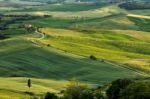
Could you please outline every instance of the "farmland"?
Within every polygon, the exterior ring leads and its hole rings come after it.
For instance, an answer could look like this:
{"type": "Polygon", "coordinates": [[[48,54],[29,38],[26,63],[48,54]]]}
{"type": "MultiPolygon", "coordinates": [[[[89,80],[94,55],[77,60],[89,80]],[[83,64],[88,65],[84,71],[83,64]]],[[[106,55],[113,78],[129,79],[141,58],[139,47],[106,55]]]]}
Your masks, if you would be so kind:
{"type": "Polygon", "coordinates": [[[0,3],[0,83],[0,98],[7,99],[11,96],[14,99],[19,99],[24,97],[30,99],[30,94],[26,85],[27,79],[31,78],[33,85],[31,89],[35,96],[41,97],[45,93],[49,91],[51,92],[58,93],[65,88],[69,81],[67,80],[76,79],[92,87],[107,84],[112,81],[120,78],[139,79],[149,78],[150,74],[150,17],[148,8],[138,9],[127,9],[120,7],[117,3],[112,4],[104,2],[100,3],[71,3],[74,1],[67,3],[55,3],[51,4],[47,2],[33,1],[28,0],[26,1],[15,0],[5,1],[1,0],[0,3]]]}

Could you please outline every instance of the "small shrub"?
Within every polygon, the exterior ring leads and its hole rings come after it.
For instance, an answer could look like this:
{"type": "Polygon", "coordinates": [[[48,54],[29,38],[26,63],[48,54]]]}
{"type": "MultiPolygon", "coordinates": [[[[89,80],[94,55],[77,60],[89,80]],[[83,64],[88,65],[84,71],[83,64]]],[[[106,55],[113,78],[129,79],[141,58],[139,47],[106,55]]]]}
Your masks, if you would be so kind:
{"type": "Polygon", "coordinates": [[[58,97],[53,93],[47,92],[44,98],[45,99],[58,99],[58,97]]]}
{"type": "Polygon", "coordinates": [[[105,62],[104,59],[101,59],[101,62],[105,62]]]}
{"type": "Polygon", "coordinates": [[[97,60],[97,59],[94,55],[90,55],[90,57],[89,58],[93,60],[97,60]]]}
{"type": "Polygon", "coordinates": [[[81,94],[80,99],[94,99],[93,91],[91,90],[84,90],[81,94]]]}
{"type": "Polygon", "coordinates": [[[47,47],[50,47],[52,45],[48,44],[47,43],[47,47]]]}
{"type": "Polygon", "coordinates": [[[0,34],[0,39],[4,39],[7,38],[6,35],[2,34],[0,34]]]}
{"type": "Polygon", "coordinates": [[[64,99],[81,99],[80,96],[82,92],[86,89],[87,89],[87,86],[82,84],[78,81],[77,80],[74,80],[70,81],[70,82],[67,87],[64,93],[64,99]]]}
{"type": "Polygon", "coordinates": [[[34,96],[29,99],[40,99],[36,96],[34,96]]]}

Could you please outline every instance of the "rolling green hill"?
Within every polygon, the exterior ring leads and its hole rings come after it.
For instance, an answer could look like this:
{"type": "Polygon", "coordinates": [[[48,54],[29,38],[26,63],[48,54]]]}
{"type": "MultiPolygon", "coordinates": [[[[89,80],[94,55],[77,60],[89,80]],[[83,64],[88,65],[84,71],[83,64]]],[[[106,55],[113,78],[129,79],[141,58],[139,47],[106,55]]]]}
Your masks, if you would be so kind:
{"type": "MultiPolygon", "coordinates": [[[[84,34],[79,32],[76,32],[65,30],[48,29],[46,28],[41,30],[45,33],[48,33],[49,37],[45,40],[41,40],[41,42],[45,44],[49,44],[54,47],[60,49],[64,50],[68,52],[87,57],[92,54],[101,59],[105,59],[111,61],[115,61],[115,62],[128,64],[129,59],[131,62],[135,60],[141,60],[141,63],[139,63],[140,66],[138,67],[136,63],[135,61],[135,66],[135,67],[144,70],[145,67],[145,71],[149,72],[148,67],[149,62],[147,61],[146,63],[147,58],[149,58],[149,44],[148,42],[144,42],[135,36],[139,35],[135,33],[135,35],[130,35],[124,34],[127,32],[117,31],[96,31],[96,33],[88,33],[84,34]],[[83,50],[82,54],[78,51],[83,50]],[[144,63],[142,67],[142,62],[144,63]],[[122,32],[121,34],[118,32],[122,32]],[[65,31],[62,33],[60,32],[65,31]],[[109,57],[112,56],[114,57],[109,57]]],[[[145,40],[145,38],[141,38],[144,40],[145,40]]],[[[137,32],[135,31],[130,31],[133,32],[137,32]]],[[[145,31],[146,35],[149,35],[146,33],[145,31]]],[[[132,63],[133,65],[134,63],[134,62],[132,63]]]]}
{"type": "Polygon", "coordinates": [[[28,42],[30,41],[21,40],[22,38],[18,39],[12,39],[0,42],[1,45],[6,45],[2,47],[1,48],[1,55],[0,59],[1,64],[0,65],[1,71],[0,75],[2,76],[13,77],[20,76],[37,77],[44,78],[61,79],[65,79],[67,80],[72,78],[76,78],[84,81],[93,82],[99,82],[101,83],[118,78],[119,78],[118,74],[122,77],[135,77],[139,75],[139,74],[134,73],[134,71],[121,67],[108,64],[104,62],[91,60],[87,57],[82,57],[70,54],[68,53],[70,52],[66,52],[59,50],[50,47],[50,48],[45,45],[39,43],[35,40],[30,38],[30,40],[34,43],[28,42]],[[114,72],[108,72],[109,69],[110,71],[114,70],[114,72]],[[14,44],[18,41],[17,45],[14,44]],[[104,74],[105,74],[105,76],[101,76],[104,74]],[[97,77],[96,75],[101,75],[97,77]],[[132,76],[129,75],[133,74],[132,75],[132,76]],[[108,79],[107,80],[107,81],[104,80],[108,79]],[[8,48],[9,45],[9,50],[8,48]],[[110,75],[112,76],[107,76],[110,75]]]}
{"type": "Polygon", "coordinates": [[[59,80],[52,80],[40,79],[36,79],[32,78],[32,86],[30,90],[29,89],[26,84],[26,83],[28,79],[29,78],[18,77],[20,78],[0,78],[0,83],[1,81],[0,88],[1,86],[0,91],[0,98],[3,99],[8,99],[13,97],[13,99],[30,99],[32,97],[36,96],[43,97],[43,94],[46,94],[44,93],[50,91],[53,92],[58,93],[60,89],[61,90],[63,89],[67,86],[68,82],[67,81],[59,80]],[[29,91],[30,91],[30,93],[26,93],[29,91]],[[32,92],[32,95],[29,94],[32,92]]]}
{"type": "MultiPolygon", "coordinates": [[[[46,4],[45,6],[41,5],[36,6],[26,5],[20,7],[21,3],[26,4],[32,1],[20,1],[16,0],[11,4],[15,3],[15,7],[10,5],[0,6],[0,13],[2,14],[0,17],[0,26],[4,27],[3,24],[5,24],[5,28],[0,29],[0,34],[6,36],[6,38],[0,40],[0,87],[0,99],[8,99],[8,97],[15,97],[12,99],[19,99],[23,97],[29,97],[29,93],[25,91],[29,91],[26,85],[27,78],[32,78],[33,82],[32,92],[39,96],[48,91],[53,92],[58,92],[63,89],[68,82],[68,80],[75,78],[88,84],[98,84],[102,85],[108,83],[113,80],[120,78],[140,79],[141,78],[149,77],[150,73],[150,27],[149,29],[150,23],[149,10],[134,10],[130,11],[128,10],[122,9],[116,4],[111,5],[109,4],[103,4],[98,5],[88,4],[46,4]],[[30,19],[23,19],[15,20],[15,17],[22,15],[33,16],[36,18],[30,19]],[[34,27],[38,27],[38,31],[27,31],[24,26],[30,24],[34,27]],[[90,56],[96,57],[96,60],[91,59],[90,56]],[[16,2],[18,6],[16,8],[16,2]],[[6,16],[11,15],[13,16],[6,16]]],[[[35,2],[40,4],[41,2],[35,2]]]]}

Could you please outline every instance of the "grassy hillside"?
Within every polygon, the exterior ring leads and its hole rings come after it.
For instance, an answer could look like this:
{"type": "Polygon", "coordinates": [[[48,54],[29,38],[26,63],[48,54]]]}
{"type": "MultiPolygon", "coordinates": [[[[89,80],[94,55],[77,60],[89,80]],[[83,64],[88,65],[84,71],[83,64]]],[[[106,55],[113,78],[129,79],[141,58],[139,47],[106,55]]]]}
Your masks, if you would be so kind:
{"type": "MultiPolygon", "coordinates": [[[[94,61],[89,59],[88,56],[92,54],[93,53],[90,54],[86,57],[80,57],[75,55],[69,54],[71,52],[66,52],[57,50],[52,47],[47,47],[47,45],[45,45],[38,43],[38,40],[30,39],[33,43],[29,43],[31,42],[25,40],[21,40],[22,38],[18,39],[12,39],[0,42],[1,45],[6,45],[2,47],[1,46],[0,55],[3,57],[0,57],[0,63],[1,71],[0,75],[3,76],[11,76],[9,77],[18,76],[41,77],[44,78],[62,79],[66,79],[67,80],[75,77],[76,78],[84,81],[95,82],[99,82],[101,83],[118,78],[119,78],[118,74],[122,77],[136,77],[138,74],[135,73],[131,70],[117,66],[117,67],[113,65],[105,63],[106,62],[94,61]],[[19,42],[17,45],[14,43],[19,42]],[[101,75],[97,77],[96,75],[101,75]],[[34,46],[33,42],[34,43],[36,44],[34,46]],[[104,77],[103,74],[104,74],[106,75],[104,77]],[[110,70],[111,72],[107,72],[110,70]],[[113,69],[114,71],[113,73],[112,71],[113,69]],[[9,45],[9,50],[8,48],[9,45]],[[107,75],[112,75],[110,76],[107,75]]],[[[73,48],[72,51],[74,51],[73,48]]]]}
{"type": "Polygon", "coordinates": [[[149,25],[150,21],[147,17],[148,16],[141,16],[125,14],[113,14],[115,15],[110,15],[105,17],[88,19],[76,19],[54,18],[45,18],[27,22],[25,23],[31,23],[37,26],[49,27],[49,28],[51,29],[45,28],[44,27],[41,31],[51,36],[45,40],[41,40],[41,42],[45,44],[49,44],[54,47],[62,50],[69,51],[71,53],[88,57],[90,54],[94,54],[101,59],[105,58],[104,59],[121,63],[128,65],[132,65],[131,67],[137,68],[144,71],[149,72],[149,41],[150,37],[148,32],[150,31],[149,29],[149,25]],[[79,53],[78,51],[82,50],[86,50],[85,53],[79,53]],[[65,29],[73,29],[73,31],[69,31],[65,29]],[[114,57],[108,57],[111,53],[114,57]],[[65,30],[59,29],[54,29],[54,28],[62,28],[65,30]],[[52,30],[50,27],[54,27],[53,28],[52,30]],[[58,35],[53,35],[56,33],[58,35]],[[80,32],[75,32],[75,31],[79,31],[80,32]],[[101,53],[96,53],[99,52],[101,53]]]}
{"type": "Polygon", "coordinates": [[[94,18],[90,20],[86,20],[75,24],[71,27],[75,27],[76,28],[77,26],[77,30],[79,28],[86,28],[90,27],[92,29],[108,29],[115,30],[113,29],[118,30],[132,30],[145,31],[149,32],[150,31],[149,27],[150,19],[149,20],[148,16],[142,17],[142,15],[138,17],[139,16],[135,17],[137,16],[133,14],[133,16],[128,16],[128,13],[127,15],[123,14],[115,14],[111,15],[99,18],[94,18]]]}
{"type": "MultiPolygon", "coordinates": [[[[29,76],[36,77],[55,78],[59,79],[60,75],[65,75],[61,78],[68,79],[76,77],[82,80],[94,81],[100,81],[101,80],[105,82],[106,79],[114,79],[118,73],[126,76],[131,73],[116,72],[113,72],[102,78],[97,78],[96,75],[100,75],[107,72],[101,68],[115,68],[114,65],[103,62],[97,61],[91,61],[89,58],[90,55],[94,55],[101,60],[102,59],[119,63],[131,66],[132,68],[141,70],[145,72],[149,73],[149,48],[149,39],[150,37],[148,32],[142,32],[145,31],[149,31],[149,20],[145,19],[137,18],[126,15],[127,11],[120,9],[114,5],[94,10],[94,13],[99,12],[97,15],[92,15],[95,17],[87,18],[71,18],[67,19],[62,17],[56,17],[40,18],[22,23],[20,24],[29,23],[38,27],[43,27],[40,31],[45,33],[47,37],[40,39],[36,37],[42,36],[40,34],[26,33],[23,29],[19,29],[20,21],[15,24],[10,25],[8,30],[2,31],[12,37],[0,42],[2,46],[0,54],[4,56],[1,59],[1,63],[2,70],[7,71],[10,69],[14,69],[19,72],[7,72],[9,74],[1,73],[2,76],[29,76]],[[97,17],[98,14],[104,12],[104,18],[101,15],[97,17]],[[72,54],[76,55],[81,58],[72,57],[72,54]],[[91,66],[98,67],[93,70],[91,66]],[[29,67],[30,69],[27,74],[24,72],[28,70],[29,67]],[[38,62],[34,60],[37,56],[38,62]],[[77,69],[83,67],[82,71],[77,69]],[[65,72],[71,70],[73,71],[69,73],[65,72]],[[113,75],[114,73],[114,77],[110,77],[108,75],[113,75]],[[97,68],[102,72],[98,73],[97,68]],[[14,30],[14,28],[17,29],[13,32],[9,32],[14,30]],[[17,46],[15,42],[19,42],[17,46]],[[59,67],[53,66],[54,64],[59,67]],[[119,14],[123,12],[125,14],[119,14]],[[105,30],[109,28],[111,30],[105,30]],[[59,73],[51,74],[55,72],[59,73]],[[62,28],[64,29],[57,29],[62,28]],[[67,30],[72,29],[74,30],[67,30]],[[65,53],[62,55],[60,54],[65,53]]],[[[87,11],[73,12],[85,15],[89,13],[91,10],[87,11]]],[[[132,72],[133,71],[121,67],[117,67],[120,69],[124,69],[128,72],[132,72]]],[[[133,75],[134,77],[137,75],[133,75]]],[[[68,13],[69,12],[63,12],[68,13]]]]}
{"type": "Polygon", "coordinates": [[[59,11],[62,9],[59,9],[58,5],[49,5],[41,7],[41,10],[44,9],[45,9],[44,11],[37,11],[39,10],[34,11],[34,10],[32,11],[32,9],[35,9],[36,7],[35,8],[33,7],[29,8],[26,12],[26,7],[25,9],[19,8],[15,10],[8,11],[3,12],[3,14],[11,14],[20,15],[24,14],[39,15],[50,15],[54,17],[65,18],[72,18],[70,19],[79,18],[98,18],[103,17],[108,15],[124,13],[127,13],[127,11],[123,9],[121,9],[116,5],[106,5],[104,4],[96,6],[94,5],[74,4],[73,10],[72,8],[73,12],[72,10],[71,12],[71,6],[73,5],[66,4],[69,6],[64,7],[63,5],[59,5],[62,6],[65,11],[59,11]],[[50,8],[46,6],[51,6],[54,8],[50,8]],[[88,11],[87,7],[92,8],[90,9],[88,11]],[[93,8],[94,6],[95,8],[94,10],[93,8]],[[76,11],[74,11],[75,10],[76,8],[76,11]],[[30,12],[29,10],[30,10],[31,10],[30,12]],[[51,10],[53,11],[50,11],[51,10]]]}
{"type": "MultiPolygon", "coordinates": [[[[109,5],[101,4],[103,5],[79,4],[61,4],[53,5],[49,4],[44,6],[29,6],[16,7],[8,5],[0,7],[0,13],[7,15],[21,15],[28,14],[38,17],[28,20],[16,20],[11,23],[11,19],[16,19],[9,17],[1,16],[1,21],[0,25],[2,28],[5,23],[5,29],[1,29],[0,33],[8,38],[0,40],[0,77],[5,77],[0,79],[0,98],[5,99],[9,97],[16,97],[13,99],[20,99],[20,97],[29,97],[29,93],[25,93],[28,89],[26,83],[27,78],[32,77],[33,81],[33,89],[31,89],[36,95],[40,95],[48,91],[57,92],[65,87],[67,80],[74,78],[82,81],[87,83],[98,84],[105,84],[113,80],[120,78],[132,78],[130,79],[138,78],[149,77],[150,71],[150,28],[149,30],[150,23],[149,14],[149,10],[136,10],[130,11],[123,9],[119,8],[117,4],[109,5]],[[35,27],[40,27],[38,31],[27,31],[24,26],[30,24],[35,27]],[[91,55],[96,57],[96,60],[90,59],[91,55]],[[50,15],[46,17],[42,15],[50,15]],[[10,23],[6,24],[9,20],[10,23]]],[[[20,1],[15,0],[14,2],[20,3],[20,1]]],[[[25,2],[30,3],[30,0],[25,2]]]]}
{"type": "Polygon", "coordinates": [[[56,93],[57,93],[61,90],[65,88],[68,83],[67,81],[59,80],[51,80],[41,79],[37,79],[31,78],[32,80],[32,86],[30,90],[29,89],[27,86],[27,82],[28,78],[25,78],[22,77],[18,78],[0,78],[0,83],[1,81],[0,88],[1,86],[0,91],[0,98],[3,99],[8,99],[13,97],[13,99],[30,99],[32,97],[36,96],[43,97],[44,93],[50,91],[56,93]],[[31,91],[32,93],[32,95],[30,95],[31,91]],[[26,93],[29,92],[30,92],[30,93],[26,93]]]}
{"type": "Polygon", "coordinates": [[[48,5],[39,7],[37,6],[34,7],[30,6],[32,7],[27,7],[23,9],[20,10],[22,11],[26,11],[30,12],[37,11],[63,11],[61,12],[70,11],[72,12],[83,11],[95,9],[103,6],[101,5],[87,4],[50,4],[48,5]]]}
{"type": "MultiPolygon", "coordinates": [[[[126,63],[129,59],[131,62],[132,58],[133,60],[137,59],[141,60],[147,60],[147,58],[149,58],[149,49],[149,43],[144,42],[136,37],[138,34],[134,36],[135,35],[130,35],[124,34],[127,32],[119,31],[123,33],[121,33],[113,31],[99,31],[91,33],[87,33],[75,32],[66,30],[56,29],[50,29],[46,28],[41,30],[50,36],[45,40],[41,40],[41,42],[45,44],[49,44],[54,47],[60,49],[65,50],[65,51],[79,55],[85,56],[87,57],[92,54],[100,58],[100,59],[104,59],[121,63],[126,63]],[[82,53],[78,52],[80,51],[83,50],[83,52],[82,53]],[[114,57],[110,57],[110,55],[112,56],[114,57]]],[[[150,67],[148,67],[149,62],[147,61],[148,62],[145,61],[145,63],[143,67],[139,67],[146,70],[150,67]]],[[[146,35],[148,35],[149,34],[145,32],[146,35]]],[[[145,38],[141,38],[144,40],[145,40],[145,38]]],[[[147,39],[147,36],[145,36],[146,37],[147,39]]],[[[138,64],[141,65],[143,64],[138,64]]]]}

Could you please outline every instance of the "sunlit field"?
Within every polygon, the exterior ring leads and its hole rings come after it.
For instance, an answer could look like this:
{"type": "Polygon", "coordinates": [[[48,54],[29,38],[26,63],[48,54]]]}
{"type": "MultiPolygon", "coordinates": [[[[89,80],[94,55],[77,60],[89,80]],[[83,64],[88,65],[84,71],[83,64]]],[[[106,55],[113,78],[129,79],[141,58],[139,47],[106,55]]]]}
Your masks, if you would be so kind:
{"type": "Polygon", "coordinates": [[[0,83],[0,99],[34,99],[34,96],[43,99],[46,92],[51,92],[56,94],[60,97],[63,96],[61,92],[63,92],[71,79],[76,79],[91,88],[94,88],[100,85],[106,85],[110,86],[110,82],[118,79],[127,78],[132,80],[143,79],[148,79],[150,76],[150,9],[140,7],[129,9],[120,7],[120,4],[125,2],[117,3],[109,3],[105,1],[91,2],[76,2],[73,0],[67,0],[63,3],[56,0],[51,1],[47,0],[43,1],[39,0],[0,0],[0,83]],[[32,87],[28,89],[27,82],[29,78],[32,80],[32,87]]]}

